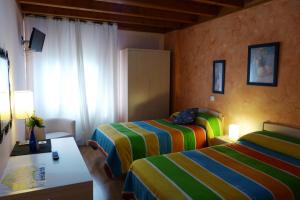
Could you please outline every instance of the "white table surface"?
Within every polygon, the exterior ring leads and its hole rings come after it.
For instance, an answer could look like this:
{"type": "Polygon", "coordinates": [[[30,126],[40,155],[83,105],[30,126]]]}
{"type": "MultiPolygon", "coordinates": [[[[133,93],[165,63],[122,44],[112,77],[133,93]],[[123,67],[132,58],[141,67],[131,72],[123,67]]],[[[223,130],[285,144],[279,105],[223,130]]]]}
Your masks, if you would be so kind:
{"type": "Polygon", "coordinates": [[[32,155],[16,156],[10,157],[5,170],[3,174],[2,178],[8,173],[9,169],[19,167],[31,165],[35,165],[37,166],[42,165],[45,167],[46,181],[43,187],[25,190],[13,192],[0,191],[0,196],[4,196],[37,190],[63,186],[68,185],[79,183],[92,181],[92,179],[79,150],[72,136],[67,138],[51,139],[52,151],[58,151],[59,155],[59,160],[55,161],[52,158],[52,153],[30,154],[32,155]]]}

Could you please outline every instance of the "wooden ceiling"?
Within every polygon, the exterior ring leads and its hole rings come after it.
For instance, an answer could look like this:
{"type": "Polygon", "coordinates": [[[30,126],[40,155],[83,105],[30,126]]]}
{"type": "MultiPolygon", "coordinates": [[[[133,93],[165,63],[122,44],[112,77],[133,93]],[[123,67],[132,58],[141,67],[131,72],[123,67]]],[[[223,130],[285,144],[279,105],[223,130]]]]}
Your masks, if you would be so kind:
{"type": "Polygon", "coordinates": [[[23,14],[46,16],[65,17],[73,19],[89,20],[96,22],[108,22],[117,23],[120,29],[150,32],[164,33],[183,28],[199,23],[233,12],[264,2],[269,0],[17,0],[19,3],[23,14]]]}

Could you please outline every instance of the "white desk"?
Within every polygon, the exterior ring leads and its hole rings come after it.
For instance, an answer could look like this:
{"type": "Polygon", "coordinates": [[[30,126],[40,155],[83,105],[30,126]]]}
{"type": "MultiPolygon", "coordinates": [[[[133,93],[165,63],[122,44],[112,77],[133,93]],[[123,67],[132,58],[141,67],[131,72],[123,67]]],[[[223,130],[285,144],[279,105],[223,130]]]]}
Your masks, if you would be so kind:
{"type": "Polygon", "coordinates": [[[88,170],[77,146],[73,138],[69,137],[70,138],[51,139],[52,147],[52,151],[57,150],[60,157],[58,161],[53,161],[51,153],[45,153],[10,157],[3,176],[3,178],[10,168],[14,168],[18,166],[39,165],[45,166],[46,181],[43,187],[19,191],[13,192],[0,192],[0,199],[10,200],[15,199],[45,200],[76,199],[93,199],[93,182],[88,170]]]}

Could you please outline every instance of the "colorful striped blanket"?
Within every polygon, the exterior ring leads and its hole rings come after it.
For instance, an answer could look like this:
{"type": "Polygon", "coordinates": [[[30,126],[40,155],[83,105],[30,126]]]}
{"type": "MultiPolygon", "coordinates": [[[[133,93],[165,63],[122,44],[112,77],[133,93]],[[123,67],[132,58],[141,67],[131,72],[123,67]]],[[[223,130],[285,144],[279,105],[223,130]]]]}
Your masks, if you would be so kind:
{"type": "Polygon", "coordinates": [[[219,118],[207,113],[202,113],[200,112],[196,118],[195,123],[196,124],[206,127],[208,144],[210,145],[211,144],[211,140],[215,137],[224,135],[223,134],[223,126],[222,122],[219,118]]]}
{"type": "Polygon", "coordinates": [[[139,199],[207,199],[211,200],[216,199],[256,199],[260,200],[275,199],[300,199],[300,139],[293,138],[279,134],[266,131],[262,131],[249,134],[242,137],[238,143],[215,146],[199,150],[195,150],[150,157],[134,161],[126,178],[123,198],[132,197],[139,199]]]}
{"type": "MultiPolygon", "coordinates": [[[[223,134],[223,123],[221,119],[209,113],[201,112],[199,112],[195,120],[195,124],[205,127],[207,134],[206,133],[207,137],[208,144],[211,144],[211,139],[215,138],[213,137],[222,136],[223,134]]],[[[176,117],[179,113],[180,112],[176,112],[171,115],[171,118],[176,117]]]]}
{"type": "Polygon", "coordinates": [[[201,148],[206,146],[206,133],[204,127],[197,125],[178,125],[174,124],[168,119],[161,119],[159,120],[152,120],[123,123],[116,123],[100,125],[95,131],[90,142],[89,142],[92,146],[96,146],[101,149],[105,153],[107,157],[106,161],[112,176],[118,176],[127,173],[132,161],[142,158],[150,156],[195,149],[201,148]]]}

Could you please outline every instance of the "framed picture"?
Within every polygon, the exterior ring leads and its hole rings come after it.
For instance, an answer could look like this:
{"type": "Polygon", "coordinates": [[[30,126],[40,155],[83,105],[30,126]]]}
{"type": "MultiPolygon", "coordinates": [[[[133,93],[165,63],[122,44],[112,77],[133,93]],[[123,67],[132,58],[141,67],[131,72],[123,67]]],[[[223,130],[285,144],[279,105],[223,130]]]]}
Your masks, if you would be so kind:
{"type": "Polygon", "coordinates": [[[270,43],[266,44],[252,45],[248,47],[248,64],[247,83],[248,85],[271,86],[277,86],[278,74],[278,64],[279,48],[279,44],[278,42],[276,43],[270,43]]]}
{"type": "Polygon", "coordinates": [[[8,134],[10,127],[11,129],[12,122],[11,101],[11,96],[10,79],[9,81],[10,73],[8,53],[4,49],[0,48],[0,145],[2,141],[4,136],[4,135],[8,134]]]}
{"type": "Polygon", "coordinates": [[[215,60],[213,63],[213,87],[212,89],[213,93],[217,93],[224,94],[225,75],[225,60],[215,60]]]}

